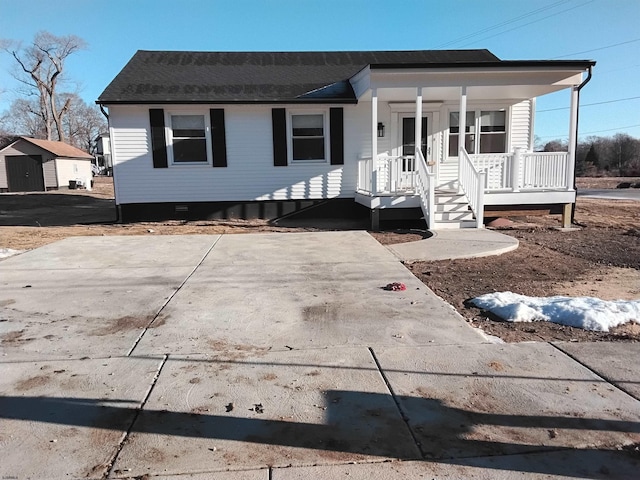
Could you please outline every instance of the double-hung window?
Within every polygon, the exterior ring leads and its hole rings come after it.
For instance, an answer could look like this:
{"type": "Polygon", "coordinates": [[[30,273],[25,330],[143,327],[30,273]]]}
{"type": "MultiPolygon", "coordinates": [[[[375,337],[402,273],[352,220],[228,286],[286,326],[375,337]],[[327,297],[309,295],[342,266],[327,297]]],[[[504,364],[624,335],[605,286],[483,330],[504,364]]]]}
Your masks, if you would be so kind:
{"type": "Polygon", "coordinates": [[[173,164],[197,163],[208,163],[206,128],[206,121],[204,115],[181,114],[172,114],[170,117],[170,134],[173,157],[173,164]]]}
{"type": "MultiPolygon", "coordinates": [[[[465,139],[465,148],[468,153],[504,153],[506,150],[506,112],[503,110],[489,111],[481,110],[479,111],[468,111],[466,116],[465,139]]],[[[460,132],[459,121],[459,112],[450,112],[449,145],[449,156],[457,156],[459,147],[459,136],[460,132]]]]}
{"type": "Polygon", "coordinates": [[[482,111],[480,117],[480,128],[479,153],[501,153],[505,152],[506,144],[506,118],[505,111],[482,111]]]}
{"type": "Polygon", "coordinates": [[[326,161],[326,145],[325,116],[322,112],[312,114],[292,114],[290,117],[291,158],[293,162],[299,163],[310,162],[322,162],[326,161]]]}
{"type": "MultiPolygon", "coordinates": [[[[449,156],[458,156],[459,146],[460,120],[459,122],[460,112],[450,112],[449,145],[449,156]]],[[[465,134],[465,150],[469,153],[475,153],[475,112],[471,111],[466,111],[465,134]]]]}

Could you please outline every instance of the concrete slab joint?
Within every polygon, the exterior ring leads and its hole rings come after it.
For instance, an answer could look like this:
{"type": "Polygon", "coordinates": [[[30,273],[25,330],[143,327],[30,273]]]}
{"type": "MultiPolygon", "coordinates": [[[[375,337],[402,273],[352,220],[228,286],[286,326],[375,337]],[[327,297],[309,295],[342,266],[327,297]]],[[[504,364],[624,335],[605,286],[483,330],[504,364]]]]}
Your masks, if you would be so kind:
{"type": "Polygon", "coordinates": [[[0,459],[0,478],[129,478],[245,480],[323,478],[393,479],[408,478],[464,478],[633,477],[639,469],[638,459],[625,450],[640,442],[640,395],[637,384],[638,345],[621,343],[616,353],[599,344],[491,344],[406,269],[393,254],[365,232],[164,237],[109,237],[111,257],[94,258],[107,238],[72,238],[0,262],[0,459]],[[392,281],[405,283],[406,291],[388,292],[381,288],[392,281]]]}

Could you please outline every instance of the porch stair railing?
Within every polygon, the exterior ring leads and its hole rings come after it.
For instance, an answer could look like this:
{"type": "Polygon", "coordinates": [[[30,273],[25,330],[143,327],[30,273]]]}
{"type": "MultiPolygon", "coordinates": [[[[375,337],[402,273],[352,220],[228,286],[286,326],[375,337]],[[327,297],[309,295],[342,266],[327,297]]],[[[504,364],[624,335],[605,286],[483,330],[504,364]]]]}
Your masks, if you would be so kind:
{"type": "Polygon", "coordinates": [[[484,217],[484,194],[486,179],[486,173],[479,171],[474,165],[464,147],[461,147],[459,154],[459,187],[466,196],[472,211],[476,219],[476,228],[483,228],[484,217]]]}
{"type": "Polygon", "coordinates": [[[434,229],[435,223],[435,175],[429,171],[425,158],[420,148],[416,148],[416,159],[415,172],[416,170],[415,184],[416,192],[420,198],[420,205],[429,230],[434,229]]]}

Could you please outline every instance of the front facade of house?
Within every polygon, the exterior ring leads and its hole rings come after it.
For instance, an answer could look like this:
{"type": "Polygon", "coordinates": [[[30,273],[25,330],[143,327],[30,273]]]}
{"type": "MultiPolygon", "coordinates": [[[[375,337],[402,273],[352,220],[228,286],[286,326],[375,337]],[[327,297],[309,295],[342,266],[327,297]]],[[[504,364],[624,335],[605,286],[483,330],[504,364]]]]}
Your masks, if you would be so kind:
{"type": "Polygon", "coordinates": [[[299,210],[333,206],[339,211],[369,211],[373,223],[405,213],[422,215],[430,228],[481,226],[485,211],[515,208],[565,210],[576,200],[573,185],[573,152],[549,155],[532,153],[535,98],[565,88],[572,112],[569,130],[574,139],[577,126],[577,92],[594,62],[536,61],[504,62],[484,50],[463,51],[250,53],[180,52],[138,52],[97,101],[108,108],[116,199],[123,220],[177,217],[249,217],[278,218],[299,210]],[[460,128],[460,119],[465,118],[465,129],[460,128]]]}
{"type": "Polygon", "coordinates": [[[79,181],[88,185],[92,178],[91,163],[93,157],[88,153],[62,142],[21,137],[0,151],[0,192],[22,192],[54,190],[61,188],[68,188],[70,181],[79,181]]]}

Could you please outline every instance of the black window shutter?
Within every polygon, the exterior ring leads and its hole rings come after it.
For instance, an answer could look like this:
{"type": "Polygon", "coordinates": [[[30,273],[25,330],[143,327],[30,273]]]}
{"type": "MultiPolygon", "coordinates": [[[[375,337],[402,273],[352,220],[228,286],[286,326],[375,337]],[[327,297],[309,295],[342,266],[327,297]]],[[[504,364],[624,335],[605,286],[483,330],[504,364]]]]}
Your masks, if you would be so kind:
{"type": "Polygon", "coordinates": [[[273,108],[272,111],[273,148],[274,160],[274,166],[287,166],[288,163],[287,158],[287,143],[286,120],[286,112],[284,108],[273,108]]]}
{"type": "Polygon", "coordinates": [[[330,108],[330,163],[333,165],[344,165],[344,136],[343,113],[343,108],[330,108]]]}
{"type": "Polygon", "coordinates": [[[213,167],[227,167],[226,141],[225,126],[224,109],[210,109],[210,119],[212,136],[213,150],[213,167]]]}
{"type": "Polygon", "coordinates": [[[154,168],[168,168],[168,162],[165,132],[164,113],[164,109],[150,109],[149,112],[151,131],[152,155],[154,168]]]}

